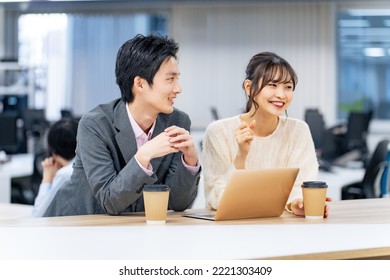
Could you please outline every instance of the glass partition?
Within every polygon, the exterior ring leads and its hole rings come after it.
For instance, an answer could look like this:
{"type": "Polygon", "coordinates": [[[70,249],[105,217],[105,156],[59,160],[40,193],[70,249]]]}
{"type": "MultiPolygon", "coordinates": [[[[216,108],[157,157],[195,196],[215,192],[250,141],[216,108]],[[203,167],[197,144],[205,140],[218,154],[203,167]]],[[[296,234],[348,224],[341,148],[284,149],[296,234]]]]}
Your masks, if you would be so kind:
{"type": "Polygon", "coordinates": [[[353,10],[340,12],[337,17],[338,71],[338,117],[345,120],[350,111],[372,111],[374,119],[390,120],[390,10],[381,10],[353,10]]]}

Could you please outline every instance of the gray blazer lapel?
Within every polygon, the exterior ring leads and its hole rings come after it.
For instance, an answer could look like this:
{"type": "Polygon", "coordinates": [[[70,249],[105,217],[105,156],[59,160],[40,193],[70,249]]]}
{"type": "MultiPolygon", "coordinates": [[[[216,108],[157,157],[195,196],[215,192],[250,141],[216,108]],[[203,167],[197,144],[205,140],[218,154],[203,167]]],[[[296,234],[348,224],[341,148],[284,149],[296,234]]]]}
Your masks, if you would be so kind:
{"type": "MultiPolygon", "coordinates": [[[[117,130],[116,140],[126,163],[136,154],[137,150],[137,145],[133,130],[132,128],[127,114],[126,105],[123,101],[120,101],[114,110],[114,124],[117,130]]],[[[156,121],[156,125],[152,137],[153,138],[162,133],[167,126],[168,122],[169,115],[159,114],[156,121]]],[[[157,170],[163,159],[163,157],[151,159],[151,165],[153,166],[153,170],[157,170]]]]}
{"type": "Polygon", "coordinates": [[[134,156],[137,151],[137,145],[133,130],[130,123],[127,113],[126,106],[125,102],[120,101],[114,110],[114,125],[117,130],[117,134],[115,137],[118,144],[120,150],[126,163],[134,156]]]}

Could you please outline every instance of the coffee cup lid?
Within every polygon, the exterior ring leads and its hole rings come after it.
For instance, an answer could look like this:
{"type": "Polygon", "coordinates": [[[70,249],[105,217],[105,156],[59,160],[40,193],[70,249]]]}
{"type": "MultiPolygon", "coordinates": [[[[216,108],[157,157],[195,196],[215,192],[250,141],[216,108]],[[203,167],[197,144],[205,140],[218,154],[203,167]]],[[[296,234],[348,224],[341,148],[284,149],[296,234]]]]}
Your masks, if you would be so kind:
{"type": "Polygon", "coordinates": [[[144,191],[155,192],[168,191],[169,189],[168,185],[144,185],[143,190],[144,191]]]}
{"type": "Polygon", "coordinates": [[[326,188],[328,187],[326,183],[327,182],[321,181],[305,181],[302,183],[302,187],[307,188],[326,188]]]}

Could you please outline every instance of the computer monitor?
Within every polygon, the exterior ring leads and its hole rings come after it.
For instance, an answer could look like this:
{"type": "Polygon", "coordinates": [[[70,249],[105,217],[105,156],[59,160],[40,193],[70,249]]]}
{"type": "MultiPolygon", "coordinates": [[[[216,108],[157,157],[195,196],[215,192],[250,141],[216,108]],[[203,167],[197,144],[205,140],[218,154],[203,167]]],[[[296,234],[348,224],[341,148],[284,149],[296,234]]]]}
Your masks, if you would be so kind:
{"type": "Polygon", "coordinates": [[[18,116],[16,112],[4,112],[0,114],[0,150],[2,150],[9,154],[17,153],[20,145],[20,142],[18,136],[18,131],[17,124],[18,116]]]}
{"type": "Polygon", "coordinates": [[[1,95],[0,97],[0,101],[2,104],[2,108],[3,112],[15,112],[17,113],[19,118],[22,118],[23,114],[23,113],[28,107],[28,96],[26,95],[20,95],[14,94],[16,95],[1,95]]]}
{"type": "Polygon", "coordinates": [[[24,126],[25,131],[36,132],[46,128],[48,124],[48,123],[45,116],[45,110],[43,109],[28,109],[23,112],[23,116],[24,126]]]}

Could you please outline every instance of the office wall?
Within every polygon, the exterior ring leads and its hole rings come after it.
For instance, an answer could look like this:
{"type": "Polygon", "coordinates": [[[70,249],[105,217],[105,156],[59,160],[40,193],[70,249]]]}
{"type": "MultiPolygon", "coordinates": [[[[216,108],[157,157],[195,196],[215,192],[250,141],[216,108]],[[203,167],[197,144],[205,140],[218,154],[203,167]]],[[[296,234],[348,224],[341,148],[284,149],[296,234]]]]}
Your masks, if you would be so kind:
{"type": "MultiPolygon", "coordinates": [[[[327,125],[336,123],[336,85],[337,81],[336,60],[336,13],[338,9],[365,8],[389,9],[390,5],[387,0],[365,3],[365,1],[283,1],[238,1],[238,5],[230,1],[210,1],[211,3],[204,1],[169,1],[162,5],[147,5],[151,1],[145,1],[148,10],[154,11],[163,9],[170,12],[170,33],[181,45],[179,59],[183,92],[176,102],[176,106],[188,112],[192,118],[194,127],[204,128],[211,120],[210,106],[215,106],[222,117],[230,116],[241,112],[244,106],[245,98],[241,85],[246,65],[252,55],[260,51],[274,51],[287,59],[297,71],[299,79],[294,101],[289,110],[289,116],[303,118],[304,109],[311,107],[319,107],[325,114],[327,125]]],[[[0,56],[4,50],[4,46],[9,40],[3,39],[5,26],[4,21],[3,8],[0,4],[0,56]]],[[[120,10],[134,12],[141,7],[128,5],[120,10]]]]}
{"type": "Polygon", "coordinates": [[[298,83],[294,96],[294,101],[287,113],[290,117],[303,118],[305,108],[318,107],[325,113],[327,123],[334,123],[336,118],[336,89],[335,16],[334,3],[312,3],[300,4],[278,3],[280,4],[214,5],[176,5],[172,8],[170,33],[180,44],[179,65],[182,72],[181,81],[183,92],[176,102],[177,106],[190,114],[194,127],[204,127],[212,120],[209,108],[215,105],[222,117],[231,116],[239,113],[243,110],[245,102],[244,93],[241,86],[245,73],[245,68],[251,56],[260,51],[273,51],[287,59],[295,69],[298,75],[298,83]]]}

